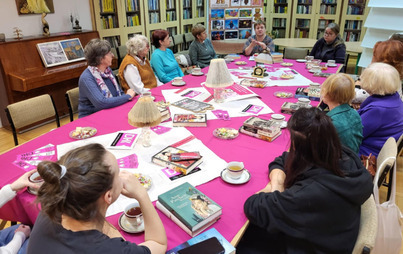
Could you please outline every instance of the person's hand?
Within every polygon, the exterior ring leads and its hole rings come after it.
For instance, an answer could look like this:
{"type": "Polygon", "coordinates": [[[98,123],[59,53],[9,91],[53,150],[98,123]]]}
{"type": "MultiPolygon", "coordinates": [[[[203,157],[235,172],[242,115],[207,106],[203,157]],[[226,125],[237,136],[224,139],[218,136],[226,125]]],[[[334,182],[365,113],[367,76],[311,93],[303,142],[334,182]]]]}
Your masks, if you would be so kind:
{"type": "Polygon", "coordinates": [[[130,95],[131,99],[130,97],[131,100],[135,95],[136,94],[134,90],[130,89],[129,88],[126,92],[126,94],[130,95]]]}
{"type": "Polygon", "coordinates": [[[262,49],[270,51],[270,50],[264,42],[257,42],[257,43],[262,49]]]}
{"type": "Polygon", "coordinates": [[[24,174],[11,184],[10,186],[12,190],[17,192],[18,191],[26,187],[29,187],[35,189],[37,189],[41,186],[29,181],[29,176],[36,172],[36,169],[33,170],[29,171],[24,174]]]}
{"type": "Polygon", "coordinates": [[[142,186],[137,178],[134,174],[127,171],[121,171],[119,175],[122,181],[123,187],[123,188],[121,193],[126,196],[130,198],[134,198],[138,200],[140,200],[144,195],[146,196],[148,195],[146,189],[142,186]]]}
{"type": "Polygon", "coordinates": [[[250,45],[252,45],[252,47],[256,46],[258,43],[258,41],[253,39],[252,38],[250,45]]]}
{"type": "Polygon", "coordinates": [[[27,238],[30,236],[31,230],[29,226],[21,224],[15,231],[16,234],[16,232],[20,232],[24,233],[24,234],[26,237],[27,238]]]}

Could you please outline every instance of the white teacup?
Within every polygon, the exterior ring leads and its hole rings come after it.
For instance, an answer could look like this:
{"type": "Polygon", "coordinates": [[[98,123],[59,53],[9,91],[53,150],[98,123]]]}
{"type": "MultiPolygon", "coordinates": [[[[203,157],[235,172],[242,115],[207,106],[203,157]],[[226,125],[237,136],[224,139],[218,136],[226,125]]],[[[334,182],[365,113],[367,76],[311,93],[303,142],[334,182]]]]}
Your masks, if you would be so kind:
{"type": "Polygon", "coordinates": [[[44,182],[44,180],[43,180],[38,172],[35,172],[29,176],[29,180],[30,182],[39,184],[44,182]]]}
{"type": "Polygon", "coordinates": [[[300,106],[301,107],[307,107],[309,106],[311,101],[307,98],[298,98],[298,103],[300,106]]]}
{"type": "Polygon", "coordinates": [[[240,178],[243,172],[244,168],[244,164],[241,162],[237,162],[233,161],[235,162],[230,162],[227,164],[228,176],[233,179],[236,180],[240,178]]]}
{"type": "Polygon", "coordinates": [[[201,73],[201,68],[197,67],[195,67],[194,69],[193,67],[192,73],[197,73],[195,74],[201,73]]]}
{"type": "Polygon", "coordinates": [[[328,65],[332,65],[331,66],[336,64],[335,60],[328,60],[327,63],[328,65]]]}
{"type": "Polygon", "coordinates": [[[138,226],[142,224],[143,222],[143,215],[140,207],[138,203],[133,203],[129,205],[124,209],[124,214],[126,218],[127,222],[134,226],[138,226]]]}
{"type": "Polygon", "coordinates": [[[278,126],[282,126],[281,125],[285,119],[285,116],[280,114],[273,114],[272,113],[271,118],[275,124],[276,123],[278,126]]]}
{"type": "Polygon", "coordinates": [[[174,78],[172,83],[177,84],[181,84],[183,81],[182,77],[176,77],[174,78]]]}

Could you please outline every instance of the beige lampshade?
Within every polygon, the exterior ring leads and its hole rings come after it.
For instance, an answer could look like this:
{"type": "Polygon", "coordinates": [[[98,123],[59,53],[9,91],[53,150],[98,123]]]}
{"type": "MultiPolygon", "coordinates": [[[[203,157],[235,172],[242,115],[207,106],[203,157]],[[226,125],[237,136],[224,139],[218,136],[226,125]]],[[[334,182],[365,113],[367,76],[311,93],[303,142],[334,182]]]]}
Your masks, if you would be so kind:
{"type": "Polygon", "coordinates": [[[158,125],[161,121],[161,114],[153,100],[150,96],[142,96],[128,113],[128,120],[129,124],[135,127],[149,127],[158,125]]]}
{"type": "Polygon", "coordinates": [[[234,82],[227,67],[226,63],[224,59],[212,59],[210,63],[210,65],[205,84],[207,87],[218,88],[226,87],[231,86],[234,82]]]}

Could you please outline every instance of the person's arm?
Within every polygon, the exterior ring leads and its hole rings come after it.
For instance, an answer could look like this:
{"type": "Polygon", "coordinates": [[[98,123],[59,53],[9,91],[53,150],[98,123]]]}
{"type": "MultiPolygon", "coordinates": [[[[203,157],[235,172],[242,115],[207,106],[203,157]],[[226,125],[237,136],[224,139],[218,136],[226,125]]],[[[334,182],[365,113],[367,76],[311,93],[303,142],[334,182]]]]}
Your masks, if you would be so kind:
{"type": "Polygon", "coordinates": [[[199,49],[197,45],[196,46],[196,41],[193,41],[190,46],[189,49],[189,56],[193,65],[195,65],[201,68],[203,68],[208,66],[198,61],[199,57],[199,49]]]}
{"type": "Polygon", "coordinates": [[[380,126],[384,124],[384,121],[382,121],[382,111],[377,109],[378,108],[372,108],[366,109],[361,108],[358,112],[360,114],[362,122],[363,128],[363,139],[367,138],[367,137],[372,135],[375,131],[379,129],[380,126]]]}
{"type": "Polygon", "coordinates": [[[169,53],[174,61],[173,61],[175,65],[176,63],[176,67],[178,74],[179,77],[183,77],[184,75],[184,74],[177,61],[176,60],[176,59],[172,51],[173,50],[168,49],[166,50],[169,50],[169,53]]]}
{"type": "Polygon", "coordinates": [[[150,249],[151,253],[159,253],[164,254],[167,248],[167,240],[165,230],[161,220],[152,203],[145,188],[141,185],[135,176],[131,173],[123,170],[120,174],[123,184],[122,194],[130,198],[135,198],[139,203],[143,214],[145,229],[145,242],[139,244],[146,246],[150,249]]]}
{"type": "Polygon", "coordinates": [[[4,186],[4,187],[0,189],[0,208],[5,204],[16,196],[16,192],[17,192],[28,186],[34,189],[38,189],[39,187],[38,185],[29,181],[29,176],[35,172],[36,172],[36,169],[35,169],[25,173],[12,183],[4,186]]]}
{"type": "Polygon", "coordinates": [[[24,225],[20,225],[15,231],[14,237],[13,238],[7,245],[0,247],[0,253],[3,254],[17,254],[20,249],[22,245],[26,239],[30,234],[30,230],[29,226],[24,225]]]}
{"type": "Polygon", "coordinates": [[[218,57],[217,56],[217,55],[211,41],[208,39],[206,39],[206,40],[210,46],[213,52],[213,59],[218,57]]]}
{"type": "Polygon", "coordinates": [[[255,40],[252,39],[252,37],[251,35],[245,43],[243,51],[243,54],[247,56],[250,56],[252,52],[255,45],[255,40]]]}
{"type": "Polygon", "coordinates": [[[268,51],[269,50],[270,52],[274,52],[275,50],[275,45],[271,37],[267,35],[266,34],[265,40],[266,38],[265,43],[268,51]]]}
{"type": "Polygon", "coordinates": [[[339,63],[344,64],[346,55],[346,47],[344,43],[337,46],[336,45],[335,51],[335,55],[334,55],[336,63],[339,63]]]}
{"type": "Polygon", "coordinates": [[[125,68],[124,73],[124,77],[127,83],[132,90],[137,94],[143,94],[144,90],[145,91],[144,87],[144,83],[142,82],[140,74],[136,66],[130,64],[125,68]]]}
{"type": "Polygon", "coordinates": [[[163,60],[158,51],[154,51],[154,52],[150,61],[152,68],[154,72],[158,78],[161,82],[166,83],[170,82],[171,80],[165,72],[163,65],[163,60]]]}
{"type": "Polygon", "coordinates": [[[94,79],[92,75],[82,76],[79,81],[80,93],[83,93],[91,102],[97,110],[99,110],[116,107],[121,105],[127,102],[132,99],[132,96],[128,94],[124,94],[121,96],[107,98],[103,95],[94,79]]]}

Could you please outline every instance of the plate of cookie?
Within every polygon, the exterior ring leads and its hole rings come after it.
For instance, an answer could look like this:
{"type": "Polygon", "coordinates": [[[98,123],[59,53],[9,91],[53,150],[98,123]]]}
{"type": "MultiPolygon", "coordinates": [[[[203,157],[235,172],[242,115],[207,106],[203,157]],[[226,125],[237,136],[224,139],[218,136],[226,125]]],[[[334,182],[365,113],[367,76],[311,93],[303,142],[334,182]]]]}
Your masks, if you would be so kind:
{"type": "Polygon", "coordinates": [[[89,138],[93,136],[97,133],[97,129],[92,127],[76,127],[76,129],[71,131],[69,134],[69,135],[71,138],[80,140],[81,139],[85,139],[89,138]]]}
{"type": "Polygon", "coordinates": [[[287,66],[288,67],[293,66],[293,63],[284,62],[280,64],[283,66],[287,66]]]}
{"type": "Polygon", "coordinates": [[[294,77],[294,75],[288,74],[283,74],[279,77],[282,79],[293,79],[294,77]]]}
{"type": "Polygon", "coordinates": [[[235,64],[238,65],[245,65],[248,64],[244,61],[236,61],[235,64]]]}

